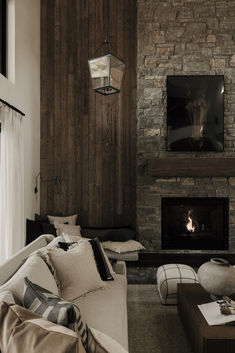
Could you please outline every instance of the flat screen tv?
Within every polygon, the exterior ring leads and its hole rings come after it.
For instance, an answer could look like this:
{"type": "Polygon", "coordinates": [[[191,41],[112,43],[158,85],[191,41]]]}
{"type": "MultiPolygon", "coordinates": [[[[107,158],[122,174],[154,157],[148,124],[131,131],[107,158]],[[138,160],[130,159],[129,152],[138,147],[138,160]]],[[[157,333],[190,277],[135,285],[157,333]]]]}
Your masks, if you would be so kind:
{"type": "Polygon", "coordinates": [[[215,151],[220,152],[224,150],[224,77],[220,75],[211,76],[207,75],[197,75],[193,76],[167,76],[167,151],[215,151]]]}

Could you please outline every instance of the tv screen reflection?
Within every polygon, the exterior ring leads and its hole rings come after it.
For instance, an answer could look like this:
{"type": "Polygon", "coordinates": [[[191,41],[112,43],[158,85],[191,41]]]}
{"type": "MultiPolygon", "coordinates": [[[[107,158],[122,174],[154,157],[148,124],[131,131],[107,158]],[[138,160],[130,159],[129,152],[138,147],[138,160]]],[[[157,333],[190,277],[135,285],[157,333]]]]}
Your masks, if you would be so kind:
{"type": "Polygon", "coordinates": [[[224,138],[223,134],[224,130],[224,77],[219,75],[214,76],[167,76],[167,151],[223,151],[224,147],[224,138]]]}

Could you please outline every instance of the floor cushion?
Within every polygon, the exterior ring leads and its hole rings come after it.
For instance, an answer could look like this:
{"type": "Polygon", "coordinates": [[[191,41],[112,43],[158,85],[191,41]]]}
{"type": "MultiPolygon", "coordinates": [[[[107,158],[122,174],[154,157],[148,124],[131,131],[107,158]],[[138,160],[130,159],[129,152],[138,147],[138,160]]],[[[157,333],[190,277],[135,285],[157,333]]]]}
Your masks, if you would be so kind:
{"type": "Polygon", "coordinates": [[[177,283],[197,283],[198,281],[197,275],[193,268],[187,265],[181,264],[167,264],[159,267],[157,271],[157,283],[158,289],[162,304],[177,304],[177,283]]]}

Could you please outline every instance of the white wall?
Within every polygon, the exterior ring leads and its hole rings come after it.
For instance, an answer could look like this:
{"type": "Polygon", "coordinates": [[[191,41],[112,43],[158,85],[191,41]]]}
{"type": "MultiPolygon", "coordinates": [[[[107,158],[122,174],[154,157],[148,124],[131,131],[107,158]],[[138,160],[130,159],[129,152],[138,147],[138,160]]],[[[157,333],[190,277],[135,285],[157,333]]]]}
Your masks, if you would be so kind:
{"type": "Polygon", "coordinates": [[[25,212],[25,218],[32,218],[35,212],[39,212],[39,196],[36,197],[34,193],[35,178],[40,169],[40,0],[15,0],[15,83],[13,83],[0,74],[0,97],[24,112],[26,115],[23,119],[24,145],[24,174],[25,202],[24,206],[25,212]]]}

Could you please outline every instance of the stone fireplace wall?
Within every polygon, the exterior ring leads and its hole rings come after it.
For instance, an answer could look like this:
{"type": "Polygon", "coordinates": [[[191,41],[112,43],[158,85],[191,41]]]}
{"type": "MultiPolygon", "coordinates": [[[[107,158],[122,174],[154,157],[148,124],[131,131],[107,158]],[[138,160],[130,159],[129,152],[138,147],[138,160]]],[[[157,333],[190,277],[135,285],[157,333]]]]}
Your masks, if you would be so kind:
{"type": "Polygon", "coordinates": [[[195,196],[208,197],[229,197],[230,215],[229,227],[230,231],[229,250],[235,253],[235,177],[225,178],[212,176],[207,178],[177,177],[162,178],[152,177],[148,174],[147,161],[152,158],[177,157],[187,157],[198,158],[211,157],[220,159],[226,157],[235,157],[235,1],[225,0],[216,0],[212,1],[200,0],[138,0],[138,49],[137,72],[137,115],[138,119],[137,134],[137,224],[140,240],[149,252],[164,252],[161,248],[161,197],[191,197],[195,196]],[[178,153],[166,152],[166,75],[216,75],[214,74],[224,75],[225,84],[224,103],[224,152],[216,153],[178,153]]]}

